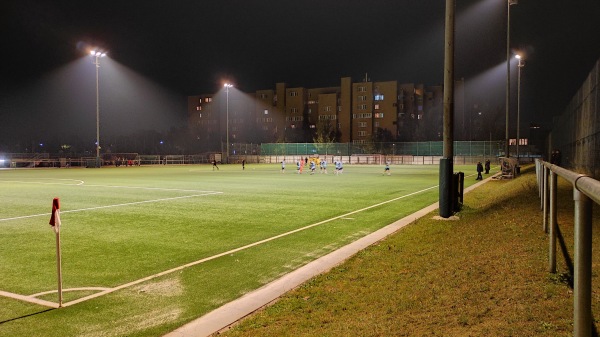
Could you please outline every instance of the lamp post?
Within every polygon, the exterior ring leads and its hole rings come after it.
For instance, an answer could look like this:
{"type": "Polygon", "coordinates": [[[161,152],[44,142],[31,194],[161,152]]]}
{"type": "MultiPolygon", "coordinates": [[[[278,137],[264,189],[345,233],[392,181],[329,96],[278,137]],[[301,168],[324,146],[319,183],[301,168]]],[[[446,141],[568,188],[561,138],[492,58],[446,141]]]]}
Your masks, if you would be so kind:
{"type": "Polygon", "coordinates": [[[505,156],[510,158],[509,147],[509,122],[510,100],[510,6],[518,4],[518,0],[507,0],[507,26],[506,49],[507,75],[506,88],[506,109],[505,124],[506,122],[505,131],[505,156]]]}
{"type": "Polygon", "coordinates": [[[89,53],[93,58],[93,63],[96,67],[96,167],[101,167],[100,152],[100,134],[99,129],[100,131],[99,104],[99,69],[100,65],[99,58],[106,56],[106,52],[102,52],[97,50],[93,50],[89,53]]]}
{"type": "Polygon", "coordinates": [[[520,104],[521,82],[521,68],[525,66],[522,55],[515,55],[518,60],[518,74],[517,105],[517,136],[516,140],[517,142],[516,146],[517,166],[519,165],[519,158],[520,128],[520,104]]]}
{"type": "Polygon", "coordinates": [[[229,88],[233,87],[233,85],[225,82],[224,86],[226,91],[226,162],[229,163],[229,113],[229,88]]]}

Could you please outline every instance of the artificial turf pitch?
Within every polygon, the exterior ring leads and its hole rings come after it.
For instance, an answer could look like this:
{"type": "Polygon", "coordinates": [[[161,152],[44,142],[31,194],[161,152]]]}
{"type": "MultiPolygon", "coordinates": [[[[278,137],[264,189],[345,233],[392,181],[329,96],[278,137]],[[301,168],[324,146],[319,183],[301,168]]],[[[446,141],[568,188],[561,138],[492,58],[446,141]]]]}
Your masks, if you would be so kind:
{"type": "MultiPolygon", "coordinates": [[[[383,166],[345,166],[343,175],[335,175],[331,167],[328,174],[297,174],[290,164],[283,175],[279,165],[250,165],[243,170],[240,165],[224,165],[215,171],[210,165],[129,167],[93,169],[32,169],[0,171],[0,194],[3,206],[0,210],[0,291],[25,296],[37,294],[36,298],[57,303],[56,258],[54,233],[48,224],[53,197],[60,197],[62,222],[61,233],[64,308],[57,309],[0,295],[0,336],[28,335],[147,336],[161,335],[304,264],[436,201],[438,196],[438,166],[392,166],[391,176],[383,175],[383,166]]],[[[473,167],[456,167],[455,171],[470,171],[473,167]]],[[[475,180],[467,178],[464,185],[470,185],[475,180]]]]}

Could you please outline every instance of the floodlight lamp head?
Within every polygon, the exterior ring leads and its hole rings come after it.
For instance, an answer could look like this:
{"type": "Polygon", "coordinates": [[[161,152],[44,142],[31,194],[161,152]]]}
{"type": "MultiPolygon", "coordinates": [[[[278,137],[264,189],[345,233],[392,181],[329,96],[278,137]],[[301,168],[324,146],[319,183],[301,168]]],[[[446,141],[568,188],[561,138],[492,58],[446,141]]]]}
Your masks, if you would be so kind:
{"type": "Polygon", "coordinates": [[[89,52],[92,57],[105,57],[107,53],[108,52],[103,52],[99,50],[93,50],[89,52]]]}

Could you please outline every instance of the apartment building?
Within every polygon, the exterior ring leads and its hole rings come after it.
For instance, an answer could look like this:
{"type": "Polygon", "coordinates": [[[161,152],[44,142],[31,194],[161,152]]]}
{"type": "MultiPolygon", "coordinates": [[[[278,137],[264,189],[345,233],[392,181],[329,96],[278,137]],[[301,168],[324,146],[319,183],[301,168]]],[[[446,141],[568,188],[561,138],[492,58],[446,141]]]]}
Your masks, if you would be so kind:
{"type": "Polygon", "coordinates": [[[387,81],[375,82],[367,80],[352,82],[351,78],[345,77],[340,80],[340,86],[317,88],[289,87],[284,83],[277,83],[274,89],[259,90],[250,95],[237,92],[229,92],[228,98],[223,92],[188,97],[190,131],[197,139],[218,149],[218,145],[225,141],[228,124],[230,142],[312,142],[316,139],[363,144],[374,142],[434,140],[441,139],[443,90],[441,86],[426,86],[422,84],[402,83],[395,81],[387,81]],[[319,138],[324,132],[328,136],[319,138]]]}

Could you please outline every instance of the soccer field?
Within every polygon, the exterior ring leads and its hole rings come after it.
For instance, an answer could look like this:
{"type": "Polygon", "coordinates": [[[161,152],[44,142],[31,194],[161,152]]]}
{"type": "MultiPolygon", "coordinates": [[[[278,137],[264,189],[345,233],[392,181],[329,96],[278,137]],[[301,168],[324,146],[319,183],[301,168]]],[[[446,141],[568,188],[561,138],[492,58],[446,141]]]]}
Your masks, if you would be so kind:
{"type": "MultiPolygon", "coordinates": [[[[244,170],[238,165],[224,165],[213,171],[211,165],[101,168],[97,169],[62,169],[4,170],[0,173],[0,283],[0,336],[30,335],[59,336],[154,336],[163,334],[288,272],[436,201],[438,197],[438,166],[392,166],[391,176],[383,175],[383,166],[345,166],[343,174],[296,174],[293,165],[288,165],[286,174],[282,174],[278,165],[249,165],[244,170]],[[55,234],[48,225],[53,197],[60,197],[62,226],[61,233],[64,309],[49,310],[58,303],[56,273],[55,234]]],[[[474,168],[456,166],[455,171],[471,172],[474,168]]],[[[466,178],[466,187],[476,181],[466,178]]]]}

